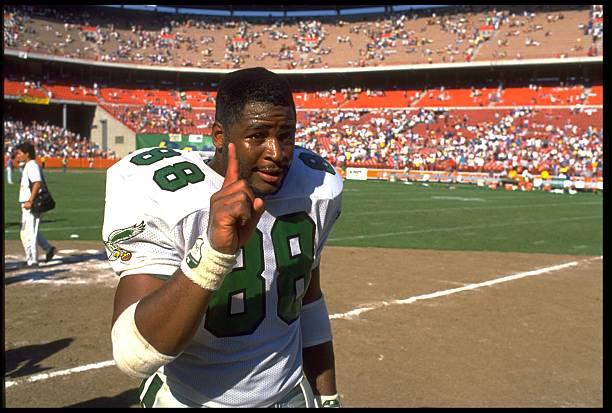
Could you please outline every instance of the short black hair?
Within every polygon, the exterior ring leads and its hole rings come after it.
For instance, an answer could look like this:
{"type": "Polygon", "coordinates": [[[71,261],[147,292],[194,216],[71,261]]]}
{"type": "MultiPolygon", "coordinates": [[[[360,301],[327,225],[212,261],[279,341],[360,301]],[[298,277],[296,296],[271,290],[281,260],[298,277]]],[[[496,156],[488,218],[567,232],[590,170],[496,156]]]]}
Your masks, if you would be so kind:
{"type": "Polygon", "coordinates": [[[30,159],[35,159],[36,155],[35,148],[31,142],[27,141],[21,143],[16,146],[16,150],[19,150],[24,153],[28,153],[30,159]]]}
{"type": "Polygon", "coordinates": [[[290,85],[285,78],[262,67],[255,67],[238,70],[224,75],[217,90],[215,118],[227,130],[241,117],[246,104],[253,102],[264,102],[279,106],[291,107],[295,115],[295,105],[290,85]]]}

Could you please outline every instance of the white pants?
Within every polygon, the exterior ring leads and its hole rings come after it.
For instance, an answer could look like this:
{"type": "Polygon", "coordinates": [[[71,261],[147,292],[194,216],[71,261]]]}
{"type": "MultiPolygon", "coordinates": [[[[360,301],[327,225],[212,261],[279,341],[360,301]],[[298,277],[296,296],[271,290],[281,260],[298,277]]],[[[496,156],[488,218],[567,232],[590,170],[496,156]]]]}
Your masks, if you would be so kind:
{"type": "MultiPolygon", "coordinates": [[[[189,405],[180,401],[174,396],[167,383],[167,377],[159,371],[143,381],[139,389],[139,400],[142,408],[165,408],[169,407],[174,408],[192,408],[201,406],[189,405]]],[[[285,397],[268,407],[281,408],[315,408],[315,399],[310,384],[304,375],[299,384],[290,392],[285,397]]]]}
{"type": "Polygon", "coordinates": [[[51,247],[51,246],[43,235],[39,231],[40,215],[32,213],[30,209],[24,209],[22,203],[22,213],[20,235],[21,240],[24,248],[26,260],[28,265],[33,264],[38,262],[37,250],[37,246],[40,246],[44,251],[48,251],[51,247]]]}

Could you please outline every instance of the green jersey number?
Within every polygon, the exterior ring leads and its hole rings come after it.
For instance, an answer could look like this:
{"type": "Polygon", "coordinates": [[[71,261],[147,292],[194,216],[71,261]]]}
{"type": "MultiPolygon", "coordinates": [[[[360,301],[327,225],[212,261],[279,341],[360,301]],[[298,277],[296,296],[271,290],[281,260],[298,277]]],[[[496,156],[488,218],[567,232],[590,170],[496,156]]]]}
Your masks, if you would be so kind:
{"type": "Polygon", "coordinates": [[[131,158],[130,162],[136,165],[150,165],[163,159],[180,155],[180,152],[169,148],[155,148],[141,153],[131,158]]]}
{"type": "MultiPolygon", "coordinates": [[[[262,274],[265,268],[263,238],[261,231],[256,230],[253,236],[242,248],[243,265],[226,276],[221,287],[214,295],[208,305],[205,322],[205,328],[217,337],[228,337],[252,334],[265,318],[266,312],[266,290],[265,279],[262,274]]],[[[271,236],[278,274],[277,283],[277,316],[289,325],[298,319],[302,304],[302,299],[310,282],[314,251],[315,224],[305,212],[301,212],[282,216],[277,218],[271,229],[271,236]]],[[[153,179],[161,189],[173,192],[185,187],[189,184],[204,181],[205,175],[194,163],[183,161],[159,169],[154,172],[153,179]]],[[[167,148],[154,148],[137,155],[130,159],[131,163],[141,166],[151,165],[163,159],[180,155],[180,152],[167,148]]],[[[312,168],[334,173],[333,168],[321,158],[306,154],[301,154],[300,159],[312,168]]]]}
{"type": "MultiPolygon", "coordinates": [[[[162,190],[173,192],[185,187],[189,184],[203,181],[205,177],[204,173],[194,163],[183,161],[156,170],[152,178],[162,190]]],[[[131,158],[130,162],[136,165],[143,166],[147,166],[157,162],[163,159],[181,155],[180,152],[169,148],[154,148],[150,150],[143,152],[131,158]]]]}
{"type": "MultiPolygon", "coordinates": [[[[265,279],[262,274],[265,268],[264,259],[263,234],[257,229],[253,236],[244,246],[242,252],[243,262],[241,268],[236,268],[226,276],[220,289],[216,291],[210,302],[206,313],[205,328],[217,337],[228,337],[252,334],[262,322],[266,314],[266,306],[265,279]]],[[[277,283],[277,316],[288,325],[297,320],[302,306],[302,299],[309,285],[314,254],[315,224],[305,211],[276,218],[271,230],[271,235],[278,274],[277,283]]]]}

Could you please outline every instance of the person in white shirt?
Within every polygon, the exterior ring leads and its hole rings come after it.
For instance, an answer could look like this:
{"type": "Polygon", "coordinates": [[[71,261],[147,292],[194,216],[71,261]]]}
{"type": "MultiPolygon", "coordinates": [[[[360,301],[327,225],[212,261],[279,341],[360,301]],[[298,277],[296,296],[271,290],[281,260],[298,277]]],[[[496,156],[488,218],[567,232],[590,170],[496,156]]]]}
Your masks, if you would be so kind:
{"type": "Polygon", "coordinates": [[[282,77],[261,67],[233,71],[222,78],[217,96],[215,121],[211,130],[216,154],[209,161],[202,152],[159,148],[139,149],[112,166],[107,173],[105,214],[102,234],[111,266],[120,278],[115,294],[111,334],[114,360],[123,372],[143,379],[139,394],[142,407],[339,407],[330,321],[320,283],[320,263],[323,246],[341,210],[342,180],[331,165],[314,152],[294,146],[296,114],[290,86],[282,77]]]}
{"type": "Polygon", "coordinates": [[[28,267],[34,267],[38,266],[38,259],[37,248],[38,246],[45,251],[45,262],[48,262],[55,254],[56,248],[49,243],[39,230],[41,214],[31,212],[32,203],[42,186],[43,182],[41,169],[35,160],[35,148],[31,143],[26,141],[16,146],[15,158],[19,162],[24,162],[20,185],[19,198],[22,213],[20,233],[20,237],[25,251],[26,263],[28,267]]]}
{"type": "Polygon", "coordinates": [[[7,167],[7,183],[12,185],[13,184],[12,175],[14,154],[10,153],[8,154],[7,167]]]}

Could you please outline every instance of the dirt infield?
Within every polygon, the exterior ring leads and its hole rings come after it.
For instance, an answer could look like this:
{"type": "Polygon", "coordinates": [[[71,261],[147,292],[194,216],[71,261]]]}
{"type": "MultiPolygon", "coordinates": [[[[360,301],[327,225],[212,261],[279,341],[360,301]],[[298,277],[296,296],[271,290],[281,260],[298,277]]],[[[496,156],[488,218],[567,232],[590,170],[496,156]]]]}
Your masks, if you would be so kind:
{"type": "MultiPolygon", "coordinates": [[[[602,370],[602,259],[597,257],[532,254],[327,247],[321,266],[322,285],[332,320],[339,391],[346,407],[601,407],[603,403],[602,370]]],[[[121,373],[113,364],[109,334],[113,292],[117,281],[106,262],[101,242],[54,241],[60,251],[55,259],[34,271],[16,267],[23,254],[19,241],[5,241],[5,407],[136,407],[138,381],[121,373]]]]}

